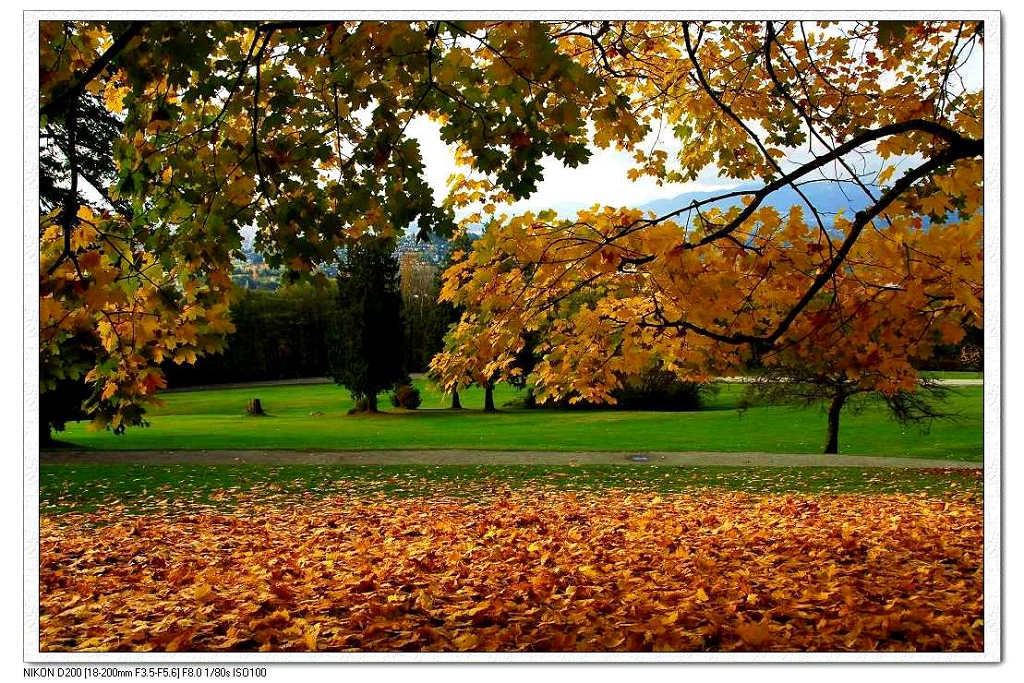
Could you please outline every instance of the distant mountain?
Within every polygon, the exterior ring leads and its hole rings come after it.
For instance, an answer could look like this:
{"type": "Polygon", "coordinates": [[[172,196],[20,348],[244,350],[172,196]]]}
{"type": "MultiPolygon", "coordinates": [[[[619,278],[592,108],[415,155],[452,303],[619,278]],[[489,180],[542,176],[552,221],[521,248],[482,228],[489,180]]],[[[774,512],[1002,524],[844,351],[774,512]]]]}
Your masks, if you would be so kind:
{"type": "MultiPolygon", "coordinates": [[[[846,218],[851,218],[855,212],[867,206],[868,200],[863,191],[858,188],[845,188],[845,193],[835,183],[823,182],[803,185],[800,189],[821,215],[826,225],[832,226],[834,216],[841,210],[846,218]]],[[[652,211],[659,216],[687,206],[693,202],[707,199],[729,192],[743,190],[757,190],[760,186],[755,185],[742,185],[730,190],[721,190],[684,193],[672,198],[655,200],[636,207],[646,211],[652,211]]],[[[794,205],[803,206],[806,219],[813,220],[803,200],[792,187],[786,187],[773,192],[762,202],[761,206],[770,206],[784,214],[794,205]]],[[[742,197],[735,197],[705,205],[702,210],[714,207],[723,209],[742,205],[742,197]]]]}
{"type": "MultiPolygon", "coordinates": [[[[840,186],[833,182],[821,182],[800,186],[801,191],[819,212],[826,226],[832,227],[835,214],[841,210],[847,219],[851,219],[854,213],[868,206],[868,199],[862,190],[848,185],[840,186]]],[[[652,211],[659,216],[687,206],[694,202],[741,190],[758,190],[761,185],[745,184],[732,188],[682,193],[674,197],[653,200],[635,207],[645,211],[652,211]]],[[[785,187],[774,192],[763,201],[761,206],[771,206],[784,215],[794,205],[800,205],[804,210],[806,220],[814,220],[804,201],[792,187],[785,187]]],[[[564,203],[551,206],[561,219],[572,219],[579,210],[588,208],[595,203],[613,206],[623,206],[613,197],[601,197],[590,203],[564,203]]],[[[710,203],[701,207],[703,211],[713,207],[724,209],[742,205],[742,197],[735,197],[710,203]]],[[[479,233],[484,229],[483,224],[476,224],[469,227],[470,232],[479,233]]],[[[878,194],[878,187],[871,187],[872,191],[878,194]]]]}

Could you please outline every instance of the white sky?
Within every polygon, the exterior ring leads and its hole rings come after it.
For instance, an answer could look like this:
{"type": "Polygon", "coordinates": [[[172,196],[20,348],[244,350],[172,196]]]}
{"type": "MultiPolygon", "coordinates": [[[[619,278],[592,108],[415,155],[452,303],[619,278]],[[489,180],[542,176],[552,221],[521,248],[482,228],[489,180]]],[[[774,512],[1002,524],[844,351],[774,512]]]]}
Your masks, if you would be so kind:
{"type": "MultiPolygon", "coordinates": [[[[596,149],[587,163],[575,168],[568,168],[555,158],[547,157],[542,161],[543,179],[537,186],[537,191],[528,198],[511,205],[510,211],[513,215],[524,212],[553,208],[564,210],[591,206],[595,203],[623,206],[636,206],[659,198],[671,198],[686,192],[733,188],[738,182],[715,177],[713,170],[696,182],[681,184],[666,183],[660,187],[651,176],[630,182],[625,173],[636,164],[631,153],[609,149],[596,149]]],[[[413,120],[406,133],[419,141],[426,169],[425,176],[433,191],[436,201],[441,201],[447,194],[447,179],[457,168],[454,161],[455,147],[447,145],[440,137],[440,125],[424,116],[413,120]]],[[[660,147],[669,152],[670,158],[680,147],[670,132],[663,132],[660,147]]]]}

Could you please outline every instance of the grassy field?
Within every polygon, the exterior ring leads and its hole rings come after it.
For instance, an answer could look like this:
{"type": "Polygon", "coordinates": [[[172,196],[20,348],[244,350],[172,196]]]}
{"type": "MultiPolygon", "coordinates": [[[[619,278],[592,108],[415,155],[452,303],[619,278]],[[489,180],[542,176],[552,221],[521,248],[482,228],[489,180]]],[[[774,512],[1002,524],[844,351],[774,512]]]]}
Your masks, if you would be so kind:
{"type": "Polygon", "coordinates": [[[264,502],[300,502],[307,498],[384,496],[389,497],[439,496],[478,499],[500,495],[503,490],[522,488],[585,491],[628,490],[632,492],[676,493],[704,489],[744,491],[753,494],[790,493],[922,493],[931,497],[980,497],[983,477],[979,470],[921,470],[843,467],[692,467],[608,465],[562,466],[507,465],[451,466],[417,465],[187,465],[85,464],[40,466],[40,511],[45,514],[92,511],[118,505],[131,514],[178,508],[195,513],[199,508],[230,509],[235,498],[259,489],[264,502]]]}
{"type": "MultiPolygon", "coordinates": [[[[790,406],[758,406],[741,413],[738,408],[744,386],[722,385],[702,411],[683,413],[612,410],[527,410],[509,406],[492,415],[480,412],[482,392],[474,388],[463,393],[464,412],[443,410],[447,400],[428,384],[418,382],[425,401],[417,411],[392,410],[375,416],[346,416],[353,403],[347,391],[334,385],[301,385],[195,391],[165,394],[164,405],[149,412],[151,427],[130,429],[124,436],[88,429],[86,423],[73,423],[57,438],[78,448],[105,450],[137,450],[289,449],[312,450],[437,449],[445,448],[571,451],[635,451],[639,450],[808,453],[819,452],[825,437],[825,415],[821,409],[790,406]],[[247,417],[243,411],[247,400],[259,396],[269,417],[247,417]]],[[[939,458],[979,461],[982,456],[982,387],[953,388],[943,409],[957,418],[932,422],[929,433],[893,422],[880,404],[870,404],[860,413],[844,412],[839,449],[844,454],[939,458]]],[[[514,401],[522,395],[500,384],[495,397],[499,407],[514,401]]]]}
{"type": "Polygon", "coordinates": [[[978,380],[983,379],[983,373],[978,371],[925,371],[921,374],[927,377],[938,379],[974,379],[978,380]]]}

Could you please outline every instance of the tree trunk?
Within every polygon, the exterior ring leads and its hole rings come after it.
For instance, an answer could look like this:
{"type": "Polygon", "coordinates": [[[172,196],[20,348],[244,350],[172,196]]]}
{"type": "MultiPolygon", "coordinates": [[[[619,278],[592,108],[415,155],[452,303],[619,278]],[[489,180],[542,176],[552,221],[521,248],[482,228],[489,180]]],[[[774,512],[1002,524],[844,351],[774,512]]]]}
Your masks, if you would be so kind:
{"type": "Polygon", "coordinates": [[[451,396],[451,402],[450,409],[455,410],[461,410],[462,407],[459,394],[457,388],[453,388],[451,396]]]}
{"type": "Polygon", "coordinates": [[[494,384],[489,382],[485,386],[484,412],[495,412],[494,397],[493,398],[494,384]]]}
{"type": "Polygon", "coordinates": [[[55,441],[53,437],[49,422],[41,418],[39,428],[39,445],[41,449],[53,445],[55,441]]]}
{"type": "Polygon", "coordinates": [[[367,394],[366,399],[366,412],[371,413],[378,413],[378,400],[376,392],[371,394],[367,394]]]}
{"type": "Polygon", "coordinates": [[[828,412],[828,436],[824,451],[825,454],[838,454],[838,439],[840,414],[847,398],[846,394],[840,392],[833,397],[828,412]]]}
{"type": "Polygon", "coordinates": [[[261,404],[261,400],[258,398],[249,399],[246,410],[247,414],[254,416],[260,416],[265,414],[261,404]]]}

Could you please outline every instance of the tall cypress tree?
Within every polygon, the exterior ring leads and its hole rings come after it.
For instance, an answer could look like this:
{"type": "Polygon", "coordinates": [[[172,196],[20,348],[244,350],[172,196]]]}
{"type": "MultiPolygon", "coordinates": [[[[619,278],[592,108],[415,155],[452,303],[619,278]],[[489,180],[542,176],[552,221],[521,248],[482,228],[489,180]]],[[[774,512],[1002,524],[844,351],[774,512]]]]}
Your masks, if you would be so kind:
{"type": "Polygon", "coordinates": [[[377,412],[377,393],[409,380],[404,367],[404,327],[402,317],[402,300],[399,285],[399,267],[393,239],[380,239],[358,243],[348,248],[338,273],[338,307],[330,337],[330,374],[338,384],[346,387],[367,412],[377,412]]]}

